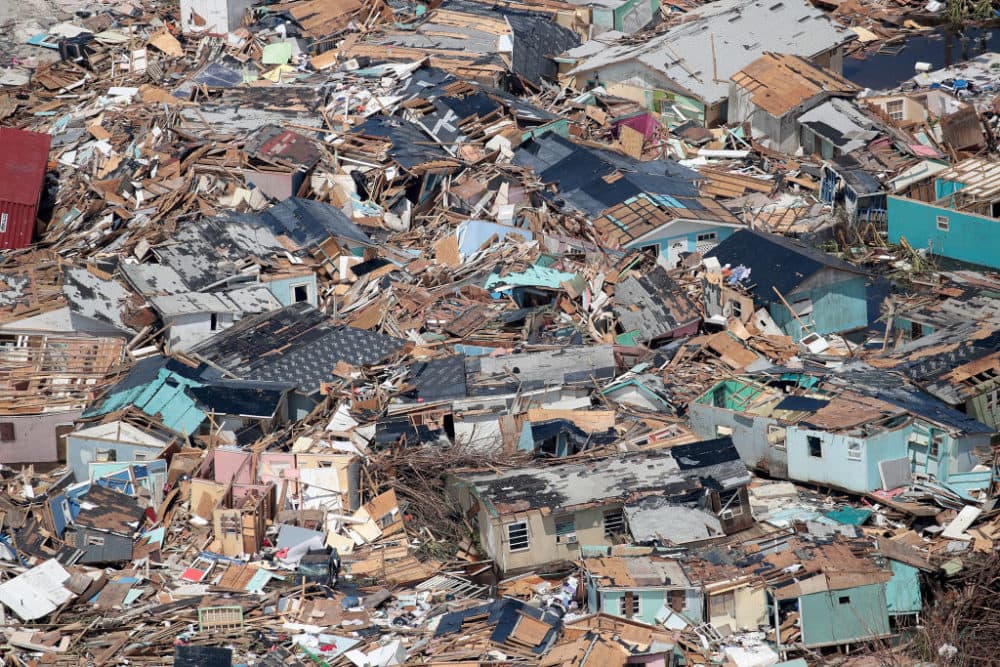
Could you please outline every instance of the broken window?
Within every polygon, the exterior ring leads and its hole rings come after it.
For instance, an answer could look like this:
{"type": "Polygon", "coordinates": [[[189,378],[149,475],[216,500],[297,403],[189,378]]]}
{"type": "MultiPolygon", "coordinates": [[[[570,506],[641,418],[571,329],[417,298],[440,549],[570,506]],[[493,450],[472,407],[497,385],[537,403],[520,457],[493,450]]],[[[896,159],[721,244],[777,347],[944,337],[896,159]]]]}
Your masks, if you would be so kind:
{"type": "Polygon", "coordinates": [[[14,422],[0,422],[0,442],[11,442],[15,440],[14,422]]]}
{"type": "Polygon", "coordinates": [[[1000,405],[1000,389],[994,389],[986,395],[986,402],[987,410],[992,413],[996,413],[999,405],[1000,405]]]}
{"type": "Polygon", "coordinates": [[[525,522],[519,522],[508,524],[507,527],[509,551],[518,551],[528,549],[530,545],[529,541],[528,524],[525,522]]]}
{"type": "Polygon", "coordinates": [[[735,616],[735,595],[733,591],[726,592],[714,595],[709,598],[710,613],[710,617],[735,616]]]}
{"type": "Polygon", "coordinates": [[[944,434],[938,431],[934,431],[931,438],[928,456],[932,458],[939,458],[941,447],[944,443],[944,434]]]}
{"type": "Polygon", "coordinates": [[[720,492],[720,511],[719,515],[723,520],[730,519],[743,514],[743,504],[739,488],[729,492],[720,492]]]}
{"type": "Polygon", "coordinates": [[[641,598],[637,595],[631,592],[626,592],[621,599],[620,597],[619,606],[620,615],[628,617],[640,615],[641,611],[641,598]]]}
{"type": "Polygon", "coordinates": [[[556,539],[557,543],[576,543],[577,540],[574,516],[556,518],[555,525],[556,539]]]}
{"type": "Polygon", "coordinates": [[[298,303],[307,302],[309,299],[309,292],[307,284],[298,285],[292,286],[292,298],[294,303],[298,303]]]}
{"type": "Polygon", "coordinates": [[[720,425],[716,427],[716,437],[727,437],[732,436],[734,428],[720,425]]]}
{"type": "Polygon", "coordinates": [[[822,458],[823,456],[822,440],[816,436],[807,436],[807,440],[809,455],[816,458],[822,458]]]}
{"type": "Polygon", "coordinates": [[[739,319],[743,317],[742,307],[742,303],[738,300],[733,300],[729,301],[729,306],[732,317],[739,319]]]}
{"type": "Polygon", "coordinates": [[[847,458],[850,461],[862,461],[862,441],[848,441],[847,458]]]}
{"type": "Polygon", "coordinates": [[[104,536],[98,535],[86,535],[85,542],[86,546],[104,547],[105,542],[104,536]]]}
{"type": "Polygon", "coordinates": [[[116,461],[116,450],[111,448],[97,448],[95,456],[95,461],[99,463],[114,462],[116,461]]]}
{"type": "Polygon", "coordinates": [[[210,331],[218,331],[218,315],[215,313],[211,313],[210,318],[210,331]]]}
{"type": "Polygon", "coordinates": [[[785,427],[773,425],[769,425],[767,435],[768,441],[775,449],[782,450],[786,450],[786,444],[787,432],[785,427]]]}
{"type": "Polygon", "coordinates": [[[847,605],[851,603],[850,597],[848,596],[840,596],[838,599],[839,604],[843,605],[847,605]]]}
{"type": "Polygon", "coordinates": [[[666,601],[669,607],[676,612],[683,612],[685,605],[685,591],[681,590],[672,590],[667,592],[666,601]]]}
{"type": "Polygon", "coordinates": [[[624,514],[622,509],[609,510],[604,512],[603,518],[604,532],[605,538],[611,538],[617,535],[621,535],[625,533],[624,524],[624,514]]]}

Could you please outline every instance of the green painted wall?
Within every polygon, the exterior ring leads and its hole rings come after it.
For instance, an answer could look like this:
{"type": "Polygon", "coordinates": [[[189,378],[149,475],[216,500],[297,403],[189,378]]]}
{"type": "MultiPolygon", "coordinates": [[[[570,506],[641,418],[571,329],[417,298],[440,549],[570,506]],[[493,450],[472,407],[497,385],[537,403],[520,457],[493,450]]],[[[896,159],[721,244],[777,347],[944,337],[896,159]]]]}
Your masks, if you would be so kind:
{"type": "Polygon", "coordinates": [[[886,585],[886,595],[889,614],[898,615],[919,613],[922,608],[922,599],[919,578],[919,570],[909,565],[890,560],[889,563],[894,576],[886,585]]]}
{"type": "Polygon", "coordinates": [[[804,595],[799,598],[802,628],[802,641],[805,646],[818,646],[859,642],[889,633],[889,620],[885,588],[885,584],[872,584],[836,591],[828,591],[804,595]]]}

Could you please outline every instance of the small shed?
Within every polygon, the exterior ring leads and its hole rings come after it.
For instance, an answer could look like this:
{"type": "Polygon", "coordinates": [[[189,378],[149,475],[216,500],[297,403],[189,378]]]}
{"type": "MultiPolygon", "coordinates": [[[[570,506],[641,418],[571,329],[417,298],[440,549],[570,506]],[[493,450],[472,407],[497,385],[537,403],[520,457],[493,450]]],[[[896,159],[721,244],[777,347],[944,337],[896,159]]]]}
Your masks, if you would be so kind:
{"type": "Polygon", "coordinates": [[[0,249],[16,249],[28,246],[33,241],[39,204],[44,187],[47,163],[51,139],[50,135],[11,128],[0,128],[0,249]]]}

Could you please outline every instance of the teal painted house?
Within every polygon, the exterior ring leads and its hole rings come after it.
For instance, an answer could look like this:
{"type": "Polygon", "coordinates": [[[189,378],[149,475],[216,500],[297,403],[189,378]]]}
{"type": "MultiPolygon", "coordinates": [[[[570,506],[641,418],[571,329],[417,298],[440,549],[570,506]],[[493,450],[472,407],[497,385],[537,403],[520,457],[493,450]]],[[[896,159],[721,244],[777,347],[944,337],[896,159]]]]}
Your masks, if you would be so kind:
{"type": "Polygon", "coordinates": [[[900,243],[903,238],[914,248],[927,250],[930,254],[1000,270],[1000,219],[1000,162],[972,157],[935,176],[933,203],[904,197],[890,196],[888,202],[888,238],[891,243],[900,243]]]}
{"type": "Polygon", "coordinates": [[[867,641],[890,634],[890,627],[885,582],[878,582],[865,585],[840,587],[832,576],[821,575],[815,585],[812,579],[800,583],[798,588],[803,589],[798,599],[803,645],[810,648],[815,648],[867,641]],[[814,592],[806,592],[812,584],[825,589],[814,592]]]}
{"type": "Polygon", "coordinates": [[[707,253],[705,257],[717,260],[721,268],[721,275],[714,273],[705,285],[705,306],[710,316],[737,317],[745,320],[749,314],[742,311],[740,294],[750,294],[756,307],[765,307],[776,325],[796,341],[811,333],[823,335],[865,329],[868,325],[867,285],[868,277],[864,271],[820,250],[804,246],[782,236],[743,229],[732,235],[707,253]]]}
{"type": "Polygon", "coordinates": [[[703,610],[702,594],[699,587],[692,585],[681,566],[676,560],[651,556],[611,556],[582,559],[588,602],[588,608],[591,613],[603,612],[607,614],[651,624],[658,624],[672,612],[698,624],[702,618],[703,610]]]}
{"type": "Polygon", "coordinates": [[[988,447],[993,429],[922,393],[897,384],[887,389],[884,371],[858,370],[824,378],[802,373],[784,373],[722,380],[689,405],[690,428],[701,437],[730,436],[744,462],[775,477],[837,488],[856,493],[898,488],[910,483],[918,475],[970,500],[980,499],[994,477],[992,471],[982,466],[975,450],[988,447]]]}
{"type": "Polygon", "coordinates": [[[893,571],[871,555],[861,555],[852,551],[850,543],[837,540],[820,542],[805,538],[795,538],[784,545],[780,552],[764,558],[771,574],[782,573],[790,562],[800,566],[791,577],[781,577],[769,586],[773,626],[785,623],[796,615],[797,636],[785,637],[787,645],[777,644],[776,649],[783,655],[791,645],[813,649],[863,643],[890,636],[893,632],[887,593],[888,584],[894,577],[893,571]]]}

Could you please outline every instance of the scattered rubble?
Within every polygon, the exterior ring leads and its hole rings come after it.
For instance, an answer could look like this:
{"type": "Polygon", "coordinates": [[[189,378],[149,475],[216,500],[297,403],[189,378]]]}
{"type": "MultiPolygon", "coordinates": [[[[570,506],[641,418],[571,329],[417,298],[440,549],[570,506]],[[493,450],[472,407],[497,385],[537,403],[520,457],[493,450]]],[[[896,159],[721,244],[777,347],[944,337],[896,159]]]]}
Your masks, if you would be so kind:
{"type": "Polygon", "coordinates": [[[928,64],[887,90],[868,90],[844,74],[843,61],[887,54],[946,18],[942,3],[814,0],[635,3],[319,0],[260,3],[242,0],[30,0],[0,7],[0,662],[13,665],[637,665],[969,664],[994,661],[997,457],[1000,410],[1000,295],[997,57],[991,52],[938,70],[928,64]]]}

